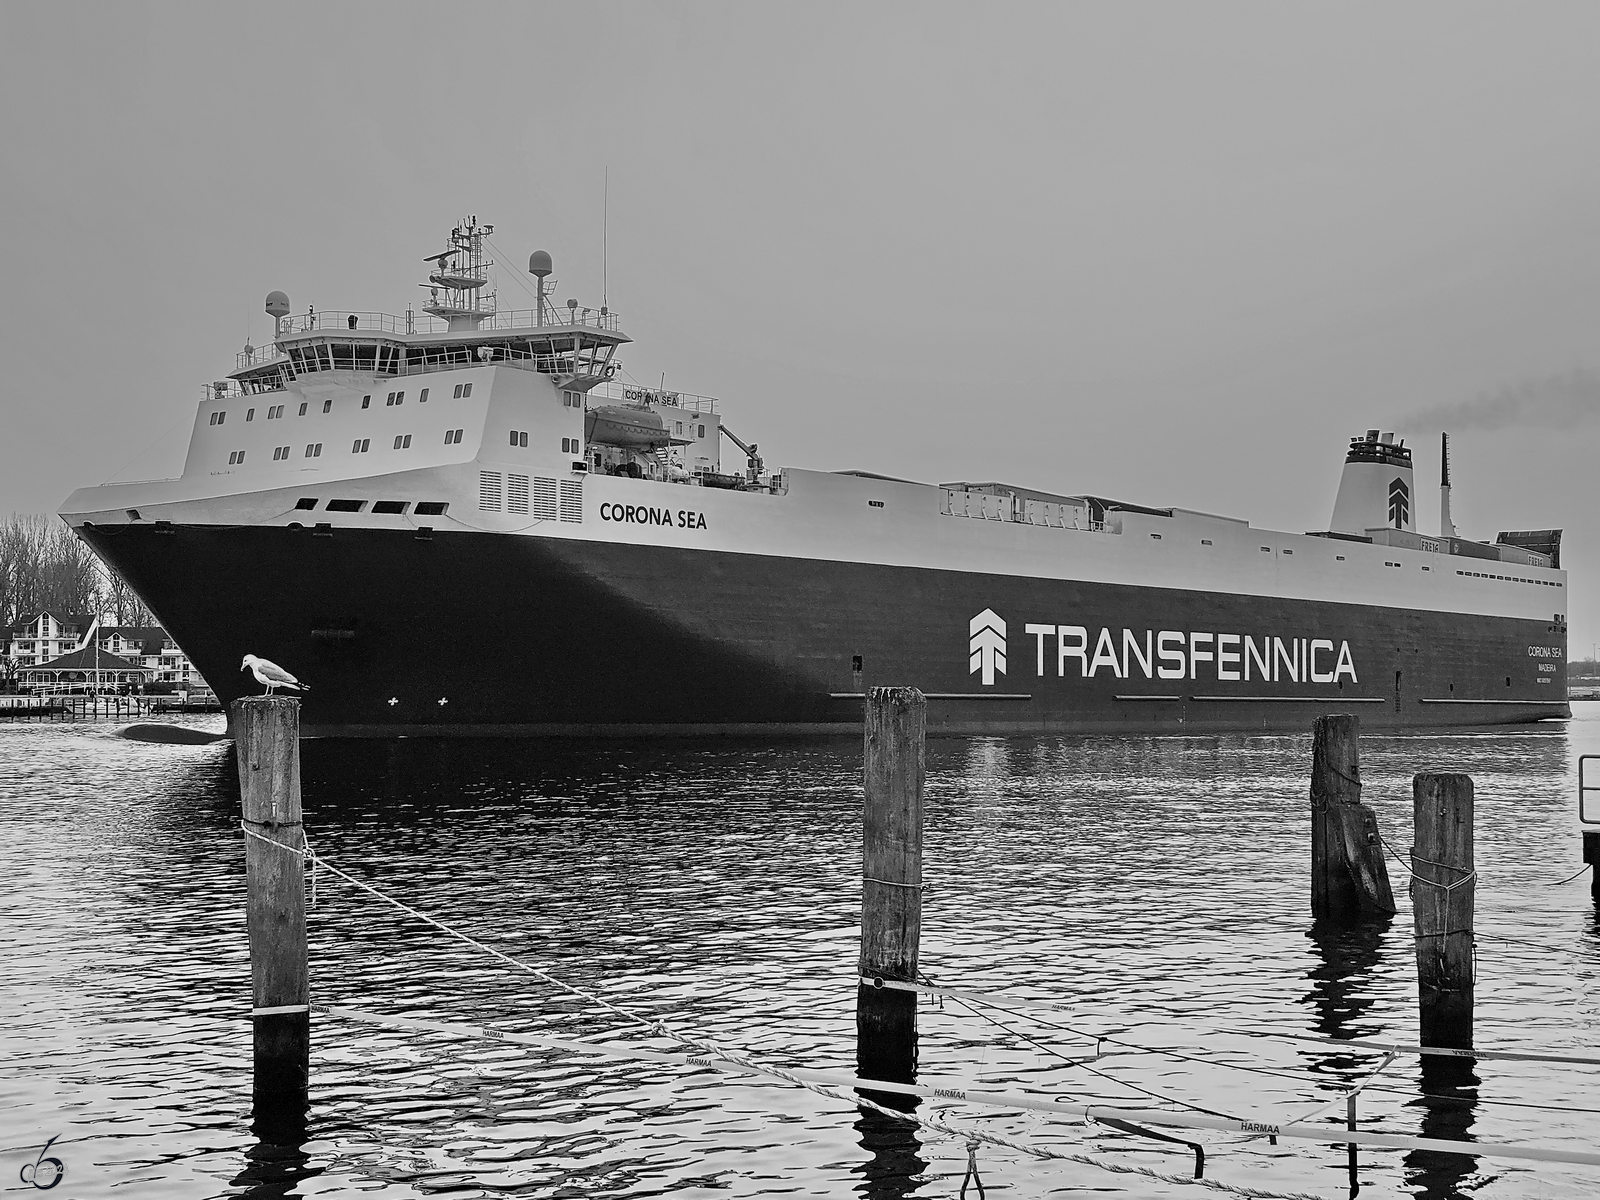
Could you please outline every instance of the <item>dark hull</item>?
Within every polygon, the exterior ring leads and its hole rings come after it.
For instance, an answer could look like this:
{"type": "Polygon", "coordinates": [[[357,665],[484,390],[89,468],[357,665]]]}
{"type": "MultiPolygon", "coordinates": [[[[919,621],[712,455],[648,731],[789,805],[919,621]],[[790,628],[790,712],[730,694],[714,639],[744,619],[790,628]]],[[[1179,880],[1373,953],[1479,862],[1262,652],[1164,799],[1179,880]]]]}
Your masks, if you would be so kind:
{"type": "Polygon", "coordinates": [[[383,736],[795,732],[858,728],[864,687],[880,684],[916,685],[932,695],[929,727],[947,732],[1304,730],[1318,712],[1356,711],[1369,728],[1521,722],[1566,715],[1565,630],[1545,622],[1282,599],[509,535],[441,532],[424,541],[402,532],[341,528],[320,536],[307,529],[124,526],[83,528],[83,536],[131,583],[224,701],[260,690],[238,666],[247,651],[280,662],[307,682],[302,725],[307,733],[383,736]],[[1142,631],[1199,630],[1348,641],[1358,681],[1222,683],[1204,662],[1191,680],[1122,678],[1105,668],[1085,679],[1074,661],[1059,678],[1053,641],[1040,677],[1036,641],[1023,626],[1040,620],[1142,631]],[[1008,671],[987,687],[969,669],[969,620],[987,608],[1009,621],[1008,671]],[[1559,675],[1539,671],[1540,661],[1562,663],[1559,675]]]}

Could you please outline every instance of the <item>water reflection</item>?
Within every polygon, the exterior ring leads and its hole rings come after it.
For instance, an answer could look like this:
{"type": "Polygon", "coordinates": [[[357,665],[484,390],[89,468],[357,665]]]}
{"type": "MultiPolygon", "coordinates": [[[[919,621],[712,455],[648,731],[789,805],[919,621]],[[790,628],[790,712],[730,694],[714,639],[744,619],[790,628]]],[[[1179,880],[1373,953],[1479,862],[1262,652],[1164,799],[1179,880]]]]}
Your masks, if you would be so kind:
{"type": "Polygon", "coordinates": [[[247,1166],[229,1182],[236,1191],[232,1194],[252,1200],[271,1200],[303,1194],[298,1188],[301,1183],[322,1173],[322,1168],[311,1165],[309,1155],[302,1149],[304,1129],[299,1138],[286,1144],[273,1141],[262,1141],[246,1152],[247,1166]]]}
{"type": "MultiPolygon", "coordinates": [[[[1422,1111],[1420,1137],[1466,1141],[1474,1140],[1473,1128],[1480,1082],[1474,1059],[1423,1055],[1419,1075],[1419,1089],[1425,1095],[1412,1103],[1422,1111]]],[[[1404,1159],[1408,1183],[1419,1190],[1414,1194],[1422,1200],[1454,1200],[1462,1194],[1464,1183],[1478,1172],[1478,1160],[1465,1155],[1420,1150],[1408,1152],[1404,1159]]]]}
{"type": "MultiPolygon", "coordinates": [[[[1316,948],[1318,963],[1307,973],[1311,983],[1306,1000],[1317,1016],[1312,1028],[1321,1036],[1341,1040],[1364,1038],[1382,1027],[1368,1018],[1379,999],[1372,985],[1372,976],[1380,962],[1391,920],[1386,914],[1351,925],[1324,920],[1314,922],[1306,935],[1316,948]]],[[[1311,1071],[1351,1082],[1374,1069],[1372,1052],[1342,1053],[1327,1048],[1312,1057],[1311,1071]]],[[[1346,1144],[1349,1197],[1356,1197],[1361,1189],[1359,1149],[1355,1143],[1346,1144]]]]}
{"type": "MultiPolygon", "coordinates": [[[[869,1155],[866,1161],[857,1164],[852,1172],[860,1177],[853,1191],[872,1200],[894,1200],[915,1195],[920,1187],[920,1178],[929,1165],[920,1155],[921,1145],[913,1126],[869,1109],[861,1109],[855,1125],[860,1145],[869,1155]]],[[[875,1093],[874,1099],[883,1099],[875,1093]]]]}

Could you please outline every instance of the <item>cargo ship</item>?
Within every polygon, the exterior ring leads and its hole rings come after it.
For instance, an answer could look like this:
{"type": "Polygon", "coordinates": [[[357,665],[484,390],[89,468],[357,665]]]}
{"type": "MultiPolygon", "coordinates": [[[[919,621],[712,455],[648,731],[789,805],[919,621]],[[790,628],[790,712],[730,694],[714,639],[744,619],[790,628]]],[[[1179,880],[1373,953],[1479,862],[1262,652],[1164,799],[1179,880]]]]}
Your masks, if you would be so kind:
{"type": "Polygon", "coordinates": [[[381,736],[785,733],[857,729],[870,685],[915,685],[928,694],[930,728],[955,733],[1304,729],[1319,712],[1358,712],[1370,728],[1494,724],[1566,717],[1566,585],[1558,530],[1502,531],[1492,542],[1459,537],[1450,521],[1447,446],[1442,448],[1442,527],[1437,537],[1416,531],[1413,451],[1374,428],[1350,440],[1328,529],[1288,533],[1209,513],[987,481],[917,482],[861,471],[769,469],[758,447],[733,433],[719,399],[629,382],[617,354],[629,341],[611,310],[552,301],[549,253],[529,258],[531,309],[504,311],[491,287],[491,226],[463,220],[429,264],[422,312],[292,311],[285,293],[270,293],[271,344],[243,349],[226,378],[204,385],[180,478],[78,489],[60,513],[137,592],[225,702],[258,689],[239,665],[245,652],[276,660],[310,684],[301,716],[307,734],[381,736]]]}

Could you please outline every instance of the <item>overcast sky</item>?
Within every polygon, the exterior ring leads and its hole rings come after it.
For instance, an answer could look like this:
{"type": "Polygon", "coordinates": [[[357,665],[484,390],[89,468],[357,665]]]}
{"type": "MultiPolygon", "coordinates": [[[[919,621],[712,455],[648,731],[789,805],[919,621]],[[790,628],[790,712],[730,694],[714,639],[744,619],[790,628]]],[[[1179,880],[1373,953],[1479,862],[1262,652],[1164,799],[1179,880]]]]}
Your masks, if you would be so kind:
{"type": "Polygon", "coordinates": [[[0,290],[0,511],[51,511],[79,484],[177,474],[202,383],[231,371],[236,350],[268,333],[264,294],[283,288],[294,305],[404,312],[452,223],[471,212],[496,226],[502,307],[529,306],[513,275],[538,246],[554,254],[558,298],[610,304],[635,342],[621,356],[632,377],[721,398],[729,425],[778,465],[867,469],[926,481],[984,479],[1220,512],[1280,530],[1326,529],[1347,438],[1373,426],[1398,430],[1417,447],[1420,529],[1436,531],[1438,430],[1453,432],[1456,523],[1472,538],[1511,528],[1566,527],[1575,657],[1600,640],[1600,532],[1593,517],[1600,421],[1600,4],[1577,4],[712,4],[28,4],[0,1],[0,204],[6,286],[0,290]],[[602,271],[602,182],[609,167],[609,278],[602,271]]]}

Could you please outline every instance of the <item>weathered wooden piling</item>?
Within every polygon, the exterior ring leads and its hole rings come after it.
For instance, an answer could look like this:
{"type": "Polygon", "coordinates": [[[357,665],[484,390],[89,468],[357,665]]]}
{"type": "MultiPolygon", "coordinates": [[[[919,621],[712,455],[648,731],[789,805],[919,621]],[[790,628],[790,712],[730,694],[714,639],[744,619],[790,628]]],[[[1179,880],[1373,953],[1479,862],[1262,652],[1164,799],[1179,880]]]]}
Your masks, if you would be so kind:
{"type": "Polygon", "coordinates": [[[1312,813],[1312,912],[1315,919],[1345,922],[1396,912],[1374,811],[1362,802],[1359,763],[1359,719],[1352,714],[1336,714],[1316,718],[1313,727],[1313,756],[1310,798],[1312,813]]]}
{"type": "MultiPolygon", "coordinates": [[[[916,981],[920,938],[922,809],[925,768],[926,699],[916,688],[873,687],[867,692],[864,743],[864,818],[862,928],[858,974],[864,980],[916,981]]],[[[917,1051],[916,994],[862,983],[858,991],[858,1068],[860,1076],[899,1082],[914,1082],[917,1051]]]]}
{"type": "Polygon", "coordinates": [[[272,1134],[302,1126],[307,1106],[309,1058],[309,1002],[299,750],[299,700],[287,697],[261,696],[235,700],[230,713],[236,744],[242,807],[246,836],[247,922],[253,982],[254,1106],[258,1133],[266,1140],[280,1140],[272,1134]]]}
{"type": "Polygon", "coordinates": [[[1425,1044],[1462,1048],[1471,1047],[1474,978],[1473,941],[1475,878],[1473,855],[1474,786],[1470,775],[1425,773],[1414,776],[1414,837],[1411,892],[1413,905],[1422,1039],[1425,1044]]]}

